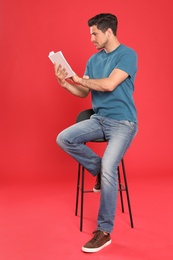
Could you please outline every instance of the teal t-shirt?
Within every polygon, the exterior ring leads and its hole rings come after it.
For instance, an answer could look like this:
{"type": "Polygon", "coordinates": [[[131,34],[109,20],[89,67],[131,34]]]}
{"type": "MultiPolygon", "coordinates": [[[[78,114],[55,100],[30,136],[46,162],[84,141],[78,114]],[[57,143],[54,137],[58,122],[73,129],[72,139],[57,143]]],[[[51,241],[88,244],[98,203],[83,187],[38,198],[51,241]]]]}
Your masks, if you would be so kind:
{"type": "Polygon", "coordinates": [[[124,81],[111,92],[104,92],[91,90],[92,99],[92,103],[93,109],[95,113],[104,117],[108,117],[117,120],[126,120],[134,122],[137,122],[137,115],[133,97],[134,87],[134,82],[137,70],[137,56],[135,51],[125,45],[121,44],[113,52],[107,53],[103,50],[102,50],[95,54],[88,60],[85,72],[84,74],[88,76],[93,79],[105,78],[109,76],[112,71],[116,68],[120,69],[128,73],[128,78],[124,81]]]}

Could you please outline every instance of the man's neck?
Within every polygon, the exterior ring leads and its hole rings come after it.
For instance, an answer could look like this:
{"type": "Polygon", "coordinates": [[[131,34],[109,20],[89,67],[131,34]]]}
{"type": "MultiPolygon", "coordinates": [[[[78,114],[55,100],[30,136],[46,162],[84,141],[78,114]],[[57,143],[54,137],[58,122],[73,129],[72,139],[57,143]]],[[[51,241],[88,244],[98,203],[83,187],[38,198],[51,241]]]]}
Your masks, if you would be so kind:
{"type": "Polygon", "coordinates": [[[107,47],[106,45],[104,49],[105,51],[107,53],[114,51],[120,44],[120,43],[117,38],[118,37],[114,37],[114,39],[112,39],[112,40],[108,42],[107,47]]]}

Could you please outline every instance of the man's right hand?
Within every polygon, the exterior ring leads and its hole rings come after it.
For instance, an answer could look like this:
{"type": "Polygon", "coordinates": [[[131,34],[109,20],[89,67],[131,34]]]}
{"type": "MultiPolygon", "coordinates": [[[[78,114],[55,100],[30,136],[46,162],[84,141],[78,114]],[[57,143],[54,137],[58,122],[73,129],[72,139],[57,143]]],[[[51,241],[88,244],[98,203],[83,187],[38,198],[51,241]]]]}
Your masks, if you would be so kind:
{"type": "Polygon", "coordinates": [[[55,74],[59,83],[62,87],[65,87],[66,81],[65,79],[68,74],[66,71],[66,69],[62,67],[62,65],[57,66],[55,63],[54,66],[55,74]]]}

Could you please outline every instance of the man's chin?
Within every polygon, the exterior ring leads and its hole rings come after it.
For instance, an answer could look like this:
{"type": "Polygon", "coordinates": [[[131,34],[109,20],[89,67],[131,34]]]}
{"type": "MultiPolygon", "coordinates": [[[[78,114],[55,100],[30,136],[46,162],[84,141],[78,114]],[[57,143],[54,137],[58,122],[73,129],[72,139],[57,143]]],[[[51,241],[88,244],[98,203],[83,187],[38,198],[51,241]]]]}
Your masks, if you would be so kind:
{"type": "Polygon", "coordinates": [[[102,48],[102,47],[95,45],[95,46],[97,50],[101,50],[102,48]]]}
{"type": "Polygon", "coordinates": [[[96,49],[99,50],[103,49],[103,47],[101,47],[97,46],[96,49]]]}

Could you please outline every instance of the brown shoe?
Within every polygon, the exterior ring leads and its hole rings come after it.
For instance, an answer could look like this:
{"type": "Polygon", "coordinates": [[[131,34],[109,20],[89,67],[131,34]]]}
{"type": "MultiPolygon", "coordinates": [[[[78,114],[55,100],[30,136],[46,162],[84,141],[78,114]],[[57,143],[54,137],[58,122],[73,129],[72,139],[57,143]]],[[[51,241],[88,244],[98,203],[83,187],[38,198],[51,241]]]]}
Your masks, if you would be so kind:
{"type": "Polygon", "coordinates": [[[101,191],[101,176],[99,173],[96,178],[96,182],[94,188],[93,186],[93,191],[96,192],[96,193],[101,191]]]}
{"type": "Polygon", "coordinates": [[[93,238],[82,247],[82,251],[85,252],[92,253],[100,251],[102,249],[107,246],[111,243],[111,238],[109,233],[106,233],[102,231],[98,230],[97,230],[93,232],[94,236],[93,238]]]}

